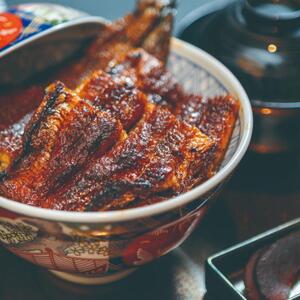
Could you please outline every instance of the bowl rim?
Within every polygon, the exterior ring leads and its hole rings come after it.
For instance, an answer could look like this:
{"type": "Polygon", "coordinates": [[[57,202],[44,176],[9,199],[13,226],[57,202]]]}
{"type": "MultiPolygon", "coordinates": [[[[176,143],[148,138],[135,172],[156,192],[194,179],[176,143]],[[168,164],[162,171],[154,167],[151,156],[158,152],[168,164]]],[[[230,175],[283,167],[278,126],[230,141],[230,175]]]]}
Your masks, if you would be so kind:
{"type": "Polygon", "coordinates": [[[192,190],[161,202],[147,206],[114,211],[98,212],[79,212],[61,211],[36,207],[20,203],[0,196],[0,207],[24,216],[68,223],[112,223],[128,221],[149,217],[167,212],[182,206],[202,196],[223,182],[232,172],[239,163],[247,149],[252,135],[253,119],[251,105],[248,96],[238,80],[223,64],[206,52],[190,44],[173,37],[171,43],[171,48],[176,53],[209,72],[225,86],[232,93],[239,99],[241,106],[240,110],[241,132],[239,143],[235,152],[226,165],[212,177],[192,190]]]}

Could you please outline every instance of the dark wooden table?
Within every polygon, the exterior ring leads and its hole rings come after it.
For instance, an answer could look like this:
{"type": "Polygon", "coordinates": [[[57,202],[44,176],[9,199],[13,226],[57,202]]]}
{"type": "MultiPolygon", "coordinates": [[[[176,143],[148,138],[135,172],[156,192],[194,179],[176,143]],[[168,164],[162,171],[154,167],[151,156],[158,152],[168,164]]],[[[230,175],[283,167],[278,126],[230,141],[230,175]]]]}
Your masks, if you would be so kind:
{"type": "MultiPolygon", "coordinates": [[[[20,259],[0,248],[0,300],[52,300],[103,299],[108,300],[112,299],[191,300],[212,299],[206,294],[204,280],[204,262],[208,256],[231,245],[279,224],[300,216],[300,188],[299,184],[300,172],[299,162],[295,155],[271,156],[264,156],[248,153],[225,190],[220,196],[211,210],[196,230],[183,246],[157,261],[142,268],[128,278],[118,283],[97,287],[85,287],[73,285],[57,279],[47,272],[20,259]]],[[[122,15],[133,6],[134,0],[113,0],[109,1],[99,0],[84,0],[70,1],[51,1],[65,4],[82,9],[94,14],[98,14],[112,19],[122,15]]],[[[177,20],[179,20],[190,11],[207,0],[182,0],[177,20]]],[[[6,1],[12,4],[23,2],[16,0],[6,1]]],[[[219,299],[223,300],[221,294],[219,299]]]]}

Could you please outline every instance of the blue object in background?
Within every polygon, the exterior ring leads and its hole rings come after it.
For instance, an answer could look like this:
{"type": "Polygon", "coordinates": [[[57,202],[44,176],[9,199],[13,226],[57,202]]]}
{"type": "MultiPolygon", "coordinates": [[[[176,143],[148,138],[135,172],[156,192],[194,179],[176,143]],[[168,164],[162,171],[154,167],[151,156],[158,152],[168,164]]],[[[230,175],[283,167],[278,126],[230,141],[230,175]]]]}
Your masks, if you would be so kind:
{"type": "MultiPolygon", "coordinates": [[[[38,3],[49,2],[63,5],[67,6],[87,12],[89,14],[103,17],[111,20],[116,19],[122,16],[131,11],[135,7],[136,0],[109,0],[111,1],[103,0],[47,0],[49,1],[37,0],[33,1],[29,0],[7,0],[8,6],[30,2],[31,3],[38,3]]],[[[178,0],[178,13],[176,17],[175,34],[178,27],[177,23],[178,24],[182,18],[203,4],[212,1],[210,0],[178,0]]]]}
{"type": "Polygon", "coordinates": [[[5,10],[6,8],[6,3],[2,0],[0,0],[0,12],[5,10]]]}

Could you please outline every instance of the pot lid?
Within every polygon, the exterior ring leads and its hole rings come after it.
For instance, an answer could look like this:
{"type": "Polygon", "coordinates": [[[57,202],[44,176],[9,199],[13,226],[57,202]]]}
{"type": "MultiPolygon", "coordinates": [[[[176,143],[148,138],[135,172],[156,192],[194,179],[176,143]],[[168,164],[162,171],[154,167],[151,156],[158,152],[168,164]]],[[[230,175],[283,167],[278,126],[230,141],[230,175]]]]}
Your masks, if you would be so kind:
{"type": "Polygon", "coordinates": [[[203,10],[199,9],[199,16],[188,24],[184,22],[180,34],[181,38],[190,42],[209,52],[225,64],[239,79],[247,91],[254,105],[287,108],[300,107],[300,0],[242,0],[220,6],[215,0],[203,10]]]}

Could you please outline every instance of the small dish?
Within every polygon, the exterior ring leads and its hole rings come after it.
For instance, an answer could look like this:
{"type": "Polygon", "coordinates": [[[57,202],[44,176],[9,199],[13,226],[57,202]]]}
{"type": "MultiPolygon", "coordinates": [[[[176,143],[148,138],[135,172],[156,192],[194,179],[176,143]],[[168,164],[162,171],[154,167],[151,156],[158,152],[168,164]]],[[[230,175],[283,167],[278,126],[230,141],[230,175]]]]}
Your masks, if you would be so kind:
{"type": "MultiPolygon", "coordinates": [[[[243,277],[245,267],[252,254],[282,237],[297,230],[300,230],[300,218],[294,220],[263,233],[237,245],[218,253],[208,258],[206,262],[206,286],[208,293],[212,295],[216,294],[216,296],[221,295],[225,299],[248,300],[244,292],[245,288],[243,277]]],[[[297,285],[292,291],[290,300],[299,299],[300,291],[300,286],[297,285]]]]}

